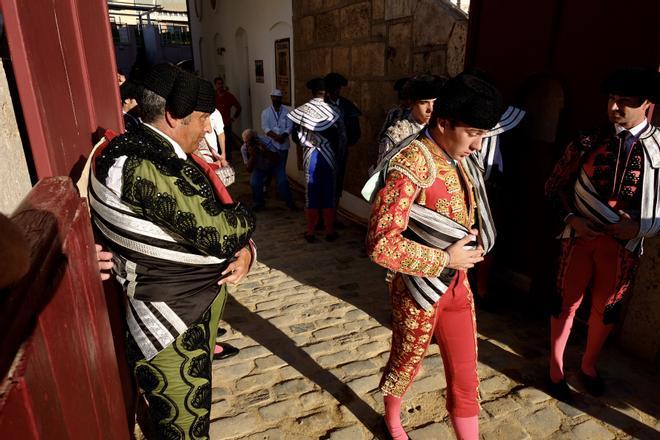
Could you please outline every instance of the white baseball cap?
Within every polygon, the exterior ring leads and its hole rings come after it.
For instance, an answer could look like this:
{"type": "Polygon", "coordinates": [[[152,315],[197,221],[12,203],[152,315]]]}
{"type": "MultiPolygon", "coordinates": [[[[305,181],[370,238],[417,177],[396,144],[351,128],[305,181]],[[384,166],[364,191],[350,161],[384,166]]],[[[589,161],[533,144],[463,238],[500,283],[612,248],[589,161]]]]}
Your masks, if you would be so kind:
{"type": "Polygon", "coordinates": [[[283,96],[283,94],[281,90],[277,89],[273,89],[270,95],[270,96],[281,97],[283,96]]]}

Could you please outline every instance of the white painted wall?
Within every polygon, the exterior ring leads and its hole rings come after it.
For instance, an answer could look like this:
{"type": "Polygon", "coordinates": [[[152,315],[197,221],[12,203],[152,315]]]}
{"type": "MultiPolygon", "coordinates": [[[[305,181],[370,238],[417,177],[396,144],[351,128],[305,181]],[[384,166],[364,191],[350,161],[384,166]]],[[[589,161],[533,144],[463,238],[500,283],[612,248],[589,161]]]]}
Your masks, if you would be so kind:
{"type": "Polygon", "coordinates": [[[293,57],[292,0],[217,0],[217,7],[213,9],[209,0],[188,0],[195,63],[200,75],[209,80],[220,74],[225,78],[226,84],[241,103],[243,110],[240,127],[234,127],[234,132],[238,134],[243,129],[249,127],[260,130],[260,115],[262,110],[270,105],[270,92],[275,86],[275,59],[274,42],[279,39],[290,38],[291,44],[291,84],[294,85],[293,70],[293,57]],[[264,83],[256,83],[254,60],[264,60],[264,83]],[[195,1],[203,4],[200,20],[195,9],[195,1]],[[217,53],[223,47],[222,54],[217,53]]]}

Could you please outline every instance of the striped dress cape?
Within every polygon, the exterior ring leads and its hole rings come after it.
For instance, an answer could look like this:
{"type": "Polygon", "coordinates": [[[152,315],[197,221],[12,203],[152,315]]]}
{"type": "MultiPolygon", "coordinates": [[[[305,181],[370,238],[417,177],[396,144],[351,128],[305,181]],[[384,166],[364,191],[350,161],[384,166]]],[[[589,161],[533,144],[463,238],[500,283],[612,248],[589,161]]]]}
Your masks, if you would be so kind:
{"type": "Polygon", "coordinates": [[[315,98],[289,112],[287,116],[293,123],[298,125],[298,136],[301,144],[305,147],[303,161],[305,170],[309,169],[311,154],[314,149],[318,150],[333,170],[337,168],[337,159],[334,148],[328,140],[319,133],[331,127],[339,120],[340,116],[339,112],[332,106],[327,103],[321,98],[315,98]]]}
{"type": "MultiPolygon", "coordinates": [[[[657,235],[660,231],[660,131],[657,127],[650,125],[645,131],[640,134],[639,141],[643,148],[645,155],[642,174],[642,196],[640,214],[640,229],[638,235],[626,242],[625,247],[632,252],[643,253],[643,243],[644,237],[651,237],[657,235]]],[[[579,173],[574,188],[574,200],[576,209],[578,213],[599,225],[605,225],[617,223],[620,219],[619,215],[606,203],[602,201],[594,186],[583,169],[579,173]]],[[[567,224],[563,231],[558,238],[569,238],[574,236],[574,229],[567,224]]]]}

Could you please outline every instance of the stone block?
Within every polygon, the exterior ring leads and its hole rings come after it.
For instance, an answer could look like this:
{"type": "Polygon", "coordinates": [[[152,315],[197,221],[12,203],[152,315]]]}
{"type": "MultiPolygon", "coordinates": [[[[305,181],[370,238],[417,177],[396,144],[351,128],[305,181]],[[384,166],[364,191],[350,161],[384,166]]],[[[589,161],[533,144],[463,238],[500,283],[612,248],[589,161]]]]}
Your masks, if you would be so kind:
{"type": "Polygon", "coordinates": [[[420,0],[417,4],[414,15],[414,43],[415,47],[422,46],[430,46],[434,45],[447,44],[456,20],[450,10],[442,6],[441,2],[430,0],[420,0]]]}
{"type": "Polygon", "coordinates": [[[356,359],[355,353],[350,351],[339,351],[341,352],[333,353],[325,356],[321,356],[316,360],[322,367],[327,368],[333,368],[351,361],[356,359]]]}
{"type": "Polygon", "coordinates": [[[215,421],[210,424],[210,438],[231,438],[244,436],[250,433],[258,423],[256,414],[242,413],[232,417],[222,418],[215,421]]]}
{"type": "Polygon", "coordinates": [[[385,43],[366,43],[364,44],[358,44],[351,47],[351,59],[356,61],[351,63],[351,74],[355,77],[381,77],[385,75],[385,43]]]}
{"type": "Polygon", "coordinates": [[[239,390],[243,391],[247,391],[252,390],[256,388],[261,388],[269,386],[274,380],[274,375],[268,374],[255,374],[257,375],[248,376],[241,379],[237,381],[235,386],[239,390]]]}
{"type": "Polygon", "coordinates": [[[350,71],[351,60],[350,57],[350,47],[345,47],[339,46],[332,48],[332,71],[340,73],[347,76],[350,71]]]}
{"type": "Polygon", "coordinates": [[[318,340],[325,340],[334,338],[341,335],[345,334],[344,329],[339,324],[335,326],[329,327],[318,330],[313,333],[314,338],[318,340]]]}
{"type": "Polygon", "coordinates": [[[323,5],[323,0],[303,0],[302,11],[303,15],[307,15],[314,14],[318,12],[322,9],[323,5]]]}
{"type": "Polygon", "coordinates": [[[355,376],[362,377],[379,369],[378,365],[370,360],[366,360],[364,361],[360,361],[354,362],[341,366],[341,370],[348,376],[355,376]]]}
{"type": "Polygon", "coordinates": [[[304,394],[300,396],[299,400],[304,410],[314,409],[322,406],[327,403],[326,400],[329,397],[323,391],[315,390],[304,394]]]}
{"type": "Polygon", "coordinates": [[[385,0],[384,4],[385,10],[385,20],[390,20],[405,17],[412,16],[417,0],[385,0]]]}
{"type": "Polygon", "coordinates": [[[464,69],[465,51],[467,35],[468,24],[466,20],[461,20],[456,23],[447,46],[447,72],[449,76],[454,76],[463,71],[464,69]]]}
{"type": "Polygon", "coordinates": [[[413,54],[413,72],[418,73],[424,73],[442,75],[446,75],[447,67],[447,55],[445,50],[442,49],[438,50],[431,50],[413,54]]]}
{"type": "Polygon", "coordinates": [[[418,429],[410,431],[410,435],[414,438],[423,439],[450,439],[454,437],[453,429],[448,426],[444,423],[433,423],[418,429]]]}
{"type": "Polygon", "coordinates": [[[393,76],[393,75],[402,76],[409,74],[411,67],[411,42],[412,22],[402,22],[390,25],[388,29],[387,69],[388,75],[393,76]]]}
{"type": "MultiPolygon", "coordinates": [[[[315,16],[315,36],[316,42],[325,43],[335,42],[339,40],[340,36],[340,30],[341,26],[340,17],[340,10],[334,10],[320,14],[315,16]]],[[[343,29],[341,31],[343,34],[343,29]]]]}
{"type": "Polygon", "coordinates": [[[520,409],[521,405],[512,398],[507,396],[499,399],[484,403],[482,406],[487,413],[493,417],[498,418],[505,416],[520,409]]]}
{"type": "Polygon", "coordinates": [[[430,392],[438,392],[442,389],[446,388],[446,382],[444,374],[439,375],[430,375],[423,378],[419,378],[412,383],[411,390],[415,395],[430,392]]]}
{"type": "Polygon", "coordinates": [[[278,421],[283,420],[289,417],[292,411],[299,410],[300,406],[297,400],[292,399],[290,400],[278,401],[262,407],[258,409],[259,415],[266,421],[278,421]]]}
{"type": "Polygon", "coordinates": [[[493,397],[502,395],[508,392],[513,386],[513,382],[505,376],[498,375],[481,382],[479,386],[479,390],[482,396],[487,399],[493,397]]]}
{"type": "Polygon", "coordinates": [[[328,440],[353,440],[363,438],[367,438],[365,430],[358,425],[355,425],[347,427],[338,429],[330,433],[328,440]]]}
{"type": "Polygon", "coordinates": [[[525,401],[531,402],[531,403],[535,404],[543,402],[551,398],[548,394],[542,391],[535,388],[527,387],[517,391],[518,396],[525,401]]]}
{"type": "Polygon", "coordinates": [[[385,15],[385,0],[372,0],[372,19],[375,20],[380,20],[384,19],[385,15]]]}
{"type": "Polygon", "coordinates": [[[232,407],[227,399],[223,399],[216,402],[211,405],[211,410],[210,419],[213,420],[217,419],[223,416],[227,417],[232,410],[232,407]]]}
{"type": "Polygon", "coordinates": [[[504,439],[511,440],[528,440],[532,438],[525,430],[517,420],[513,419],[507,419],[498,424],[489,424],[481,429],[481,439],[486,440],[500,440],[504,439]]]}
{"type": "Polygon", "coordinates": [[[294,33],[294,37],[296,50],[298,50],[306,48],[314,42],[315,19],[314,16],[306,16],[298,20],[296,30],[294,33]]]}
{"type": "Polygon", "coordinates": [[[379,373],[368,376],[359,378],[348,382],[348,386],[357,394],[361,396],[366,394],[371,391],[376,389],[379,384],[381,375],[379,373]]]}
{"type": "Polygon", "coordinates": [[[319,412],[306,416],[298,418],[297,422],[299,426],[309,432],[318,431],[320,427],[326,426],[332,423],[332,418],[330,413],[326,411],[322,411],[324,412],[319,412]]]}
{"type": "Polygon", "coordinates": [[[263,389],[244,395],[240,396],[241,406],[242,408],[250,406],[258,405],[271,400],[271,395],[269,389],[263,389]]]}
{"type": "Polygon", "coordinates": [[[371,10],[370,9],[371,5],[369,1],[366,1],[350,5],[341,9],[341,41],[348,41],[368,37],[370,33],[371,10]]]}
{"type": "MultiPolygon", "coordinates": [[[[306,52],[310,58],[310,78],[324,75],[331,71],[332,65],[332,48],[326,47],[328,48],[319,48],[306,52]]],[[[309,92],[304,95],[305,96],[309,96],[309,92]]]]}
{"type": "Polygon", "coordinates": [[[302,393],[310,390],[312,386],[304,379],[293,379],[285,382],[280,383],[273,386],[273,390],[278,397],[285,397],[298,395],[302,393]]]}
{"type": "Polygon", "coordinates": [[[521,422],[526,431],[534,438],[546,438],[557,432],[561,425],[562,413],[553,406],[543,408],[536,412],[520,419],[521,422]]]}
{"type": "Polygon", "coordinates": [[[384,23],[375,23],[377,24],[372,24],[371,29],[371,34],[372,40],[384,40],[386,35],[386,29],[387,31],[386,24],[384,23]]]}

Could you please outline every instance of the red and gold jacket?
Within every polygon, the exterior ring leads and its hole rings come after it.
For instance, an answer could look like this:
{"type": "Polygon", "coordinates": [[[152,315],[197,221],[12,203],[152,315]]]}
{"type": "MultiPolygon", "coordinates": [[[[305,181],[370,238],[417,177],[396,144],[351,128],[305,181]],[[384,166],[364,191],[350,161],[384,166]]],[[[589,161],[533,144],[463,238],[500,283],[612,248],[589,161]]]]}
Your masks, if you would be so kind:
{"type": "Polygon", "coordinates": [[[376,263],[394,272],[423,277],[438,277],[448,262],[448,254],[443,250],[426,246],[406,238],[404,233],[408,226],[409,212],[413,203],[424,206],[448,217],[469,229],[473,227],[475,220],[475,200],[473,187],[461,164],[449,163],[440,148],[424,134],[417,139],[421,142],[414,142],[400,151],[390,162],[389,169],[384,185],[378,193],[373,204],[367,237],[367,249],[371,259],[376,263]]]}

